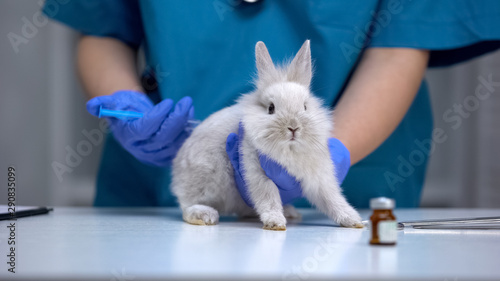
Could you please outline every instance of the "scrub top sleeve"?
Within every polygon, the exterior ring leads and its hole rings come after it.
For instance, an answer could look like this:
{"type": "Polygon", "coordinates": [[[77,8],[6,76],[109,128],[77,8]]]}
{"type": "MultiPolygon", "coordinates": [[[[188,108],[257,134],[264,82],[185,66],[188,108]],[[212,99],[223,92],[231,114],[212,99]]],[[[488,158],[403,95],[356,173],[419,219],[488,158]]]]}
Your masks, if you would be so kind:
{"type": "Polygon", "coordinates": [[[479,1],[461,0],[380,0],[377,13],[373,13],[374,17],[370,31],[368,47],[403,47],[421,49],[431,50],[429,66],[446,66],[464,61],[500,48],[500,0],[483,0],[479,1]]]}
{"type": "Polygon", "coordinates": [[[44,14],[53,19],[69,26],[87,35],[116,38],[124,42],[135,49],[139,47],[144,37],[143,27],[138,0],[73,0],[69,1],[53,0],[47,0],[43,8],[44,14]]]}

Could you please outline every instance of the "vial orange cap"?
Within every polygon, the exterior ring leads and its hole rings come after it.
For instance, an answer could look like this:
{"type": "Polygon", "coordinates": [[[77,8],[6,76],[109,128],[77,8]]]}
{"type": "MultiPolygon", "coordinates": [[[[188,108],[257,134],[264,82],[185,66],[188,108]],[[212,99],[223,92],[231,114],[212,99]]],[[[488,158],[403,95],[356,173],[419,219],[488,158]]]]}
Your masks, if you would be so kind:
{"type": "Polygon", "coordinates": [[[370,208],[373,209],[393,209],[395,206],[395,201],[392,199],[385,197],[379,197],[375,198],[372,198],[370,201],[370,208]]]}

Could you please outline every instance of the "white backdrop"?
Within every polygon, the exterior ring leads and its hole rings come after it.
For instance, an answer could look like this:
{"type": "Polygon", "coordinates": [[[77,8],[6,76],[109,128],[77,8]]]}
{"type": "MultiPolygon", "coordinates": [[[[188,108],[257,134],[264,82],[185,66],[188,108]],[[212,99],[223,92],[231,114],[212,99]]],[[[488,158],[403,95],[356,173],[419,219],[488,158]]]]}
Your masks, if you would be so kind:
{"type": "MultiPolygon", "coordinates": [[[[98,120],[86,113],[84,97],[78,83],[75,71],[75,43],[79,35],[61,25],[45,21],[38,13],[40,7],[38,1],[1,0],[0,8],[0,183],[6,183],[7,166],[14,165],[17,170],[18,193],[17,197],[18,203],[30,205],[90,205],[93,197],[95,177],[100,156],[101,143],[92,144],[83,133],[99,128],[98,120]],[[52,168],[55,162],[72,169],[58,177],[52,168]],[[71,150],[89,154],[80,158],[65,158],[71,150]],[[17,46],[10,43],[15,34],[24,38],[17,46]],[[26,27],[26,22],[31,22],[33,28],[26,27]]],[[[443,114],[457,104],[469,101],[479,83],[478,77],[492,76],[493,81],[500,81],[500,51],[450,68],[429,71],[427,75],[432,95],[435,124],[447,132],[448,140],[437,146],[432,156],[423,197],[422,206],[485,207],[500,207],[500,164],[498,160],[500,153],[500,126],[500,87],[496,87],[489,98],[479,103],[477,110],[471,111],[456,130],[443,119],[443,114]]],[[[0,189],[0,205],[7,196],[6,188],[0,189]]]]}
{"type": "Polygon", "coordinates": [[[443,129],[448,136],[448,140],[437,146],[429,165],[423,199],[423,204],[434,206],[487,207],[500,207],[500,61],[500,51],[483,56],[472,61],[449,68],[428,71],[427,77],[430,87],[433,109],[435,126],[443,129]],[[498,84],[491,89],[491,95],[475,105],[475,93],[483,78],[488,81],[489,77],[498,84]],[[447,111],[454,110],[454,105],[462,104],[465,113],[460,124],[456,121],[446,122],[443,116],[447,111]]]}

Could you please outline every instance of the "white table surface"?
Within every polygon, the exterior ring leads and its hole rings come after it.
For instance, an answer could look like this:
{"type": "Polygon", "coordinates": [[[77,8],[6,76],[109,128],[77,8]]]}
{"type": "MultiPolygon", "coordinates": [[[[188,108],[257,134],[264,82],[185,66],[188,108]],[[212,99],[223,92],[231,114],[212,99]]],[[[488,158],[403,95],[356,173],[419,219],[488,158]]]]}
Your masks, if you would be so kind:
{"type": "MultiPolygon", "coordinates": [[[[312,210],[299,210],[304,215],[301,223],[289,223],[286,232],[269,231],[261,229],[261,223],[256,220],[239,221],[233,217],[223,217],[218,226],[194,226],[182,222],[179,210],[170,208],[122,208],[57,208],[50,214],[19,219],[16,224],[17,254],[16,274],[7,272],[6,257],[8,230],[6,221],[0,221],[0,280],[21,279],[48,280],[133,280],[187,279],[234,280],[240,279],[283,280],[444,280],[500,280],[500,230],[426,230],[408,229],[398,232],[398,246],[370,246],[368,242],[370,234],[367,229],[348,229],[338,227],[322,215],[312,210]]],[[[394,211],[399,221],[423,219],[485,216],[500,216],[500,210],[458,209],[402,209],[394,211]]],[[[367,219],[370,213],[361,210],[362,218],[367,219]]]]}

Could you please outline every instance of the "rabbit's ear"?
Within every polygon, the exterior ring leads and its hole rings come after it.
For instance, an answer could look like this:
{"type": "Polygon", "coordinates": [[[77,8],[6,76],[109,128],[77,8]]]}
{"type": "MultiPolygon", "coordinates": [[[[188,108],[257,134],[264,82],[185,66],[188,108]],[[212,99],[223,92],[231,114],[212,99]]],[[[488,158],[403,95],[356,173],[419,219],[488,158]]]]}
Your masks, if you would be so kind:
{"type": "Polygon", "coordinates": [[[310,40],[306,40],[302,46],[289,66],[287,73],[287,80],[301,84],[307,87],[309,87],[312,77],[312,66],[310,44],[310,40]]]}
{"type": "Polygon", "coordinates": [[[273,63],[267,48],[263,42],[259,40],[255,47],[256,67],[257,65],[258,76],[260,80],[271,80],[276,77],[277,71],[273,63]]]}

